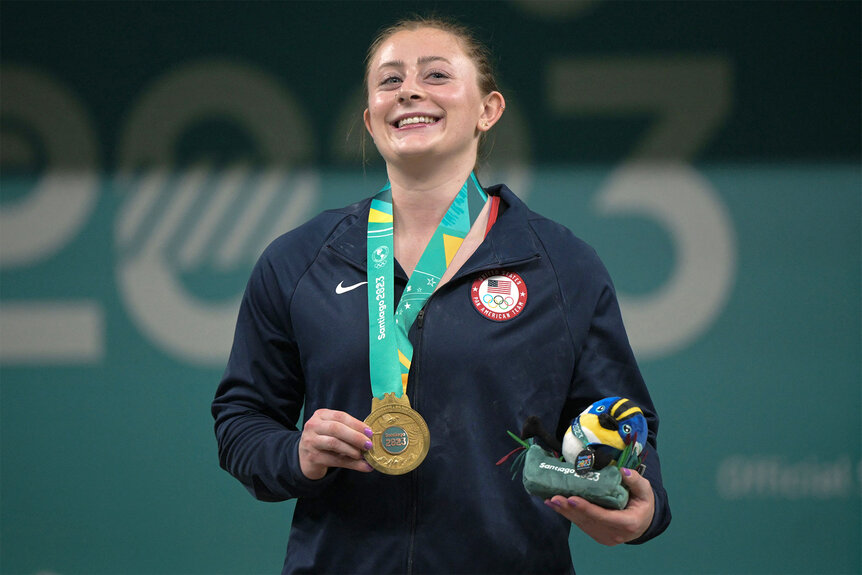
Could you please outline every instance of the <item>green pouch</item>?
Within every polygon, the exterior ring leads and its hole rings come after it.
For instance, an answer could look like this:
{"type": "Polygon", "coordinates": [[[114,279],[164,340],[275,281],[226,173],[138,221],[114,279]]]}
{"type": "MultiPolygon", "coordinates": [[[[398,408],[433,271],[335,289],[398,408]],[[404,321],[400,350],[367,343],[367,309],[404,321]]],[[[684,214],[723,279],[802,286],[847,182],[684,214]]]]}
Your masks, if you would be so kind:
{"type": "Polygon", "coordinates": [[[575,471],[573,464],[561,461],[548,453],[538,445],[532,445],[527,451],[523,471],[523,485],[530,494],[546,499],[556,495],[568,496],[575,495],[606,508],[625,509],[629,496],[628,490],[621,484],[622,480],[620,471],[614,464],[599,471],[578,475],[575,471]]]}

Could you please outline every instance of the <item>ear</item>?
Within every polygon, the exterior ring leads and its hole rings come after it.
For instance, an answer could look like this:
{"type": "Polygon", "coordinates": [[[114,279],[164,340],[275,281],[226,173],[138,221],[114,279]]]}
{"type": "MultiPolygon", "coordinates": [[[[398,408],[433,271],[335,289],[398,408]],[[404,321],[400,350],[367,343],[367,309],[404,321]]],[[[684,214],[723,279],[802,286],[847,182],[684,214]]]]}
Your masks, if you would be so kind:
{"type": "Polygon", "coordinates": [[[374,137],[371,125],[370,116],[369,110],[366,108],[363,113],[363,118],[366,129],[373,139],[374,137]]]}
{"type": "Polygon", "coordinates": [[[483,98],[481,115],[480,115],[477,128],[480,132],[487,132],[495,125],[502,115],[505,108],[505,100],[501,93],[497,91],[492,91],[483,98]]]}

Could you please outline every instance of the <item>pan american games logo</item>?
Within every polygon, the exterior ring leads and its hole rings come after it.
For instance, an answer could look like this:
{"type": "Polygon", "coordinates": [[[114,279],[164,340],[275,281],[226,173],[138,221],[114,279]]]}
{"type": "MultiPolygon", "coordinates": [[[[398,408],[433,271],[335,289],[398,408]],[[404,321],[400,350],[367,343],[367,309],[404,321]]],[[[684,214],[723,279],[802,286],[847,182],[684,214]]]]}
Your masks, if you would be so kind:
{"type": "Polygon", "coordinates": [[[122,175],[118,183],[124,198],[114,227],[118,252],[117,281],[128,311],[141,331],[164,352],[194,364],[221,365],[229,353],[240,297],[235,286],[245,284],[253,262],[272,239],[304,222],[316,200],[318,185],[317,172],[292,170],[290,166],[308,160],[312,148],[311,131],[293,97],[272,77],[249,67],[228,62],[209,61],[168,73],[145,92],[130,117],[121,142],[122,175]],[[180,170],[149,166],[182,166],[180,170]]]}
{"type": "Polygon", "coordinates": [[[315,178],[307,174],[294,175],[277,170],[257,171],[246,165],[234,165],[223,171],[200,165],[182,172],[153,171],[127,181],[129,192],[116,229],[120,257],[117,268],[117,279],[129,310],[142,330],[158,345],[171,354],[199,364],[216,364],[224,361],[230,346],[240,297],[233,293],[237,285],[244,285],[251,263],[273,238],[297,225],[307,213],[314,196],[315,178]]]}

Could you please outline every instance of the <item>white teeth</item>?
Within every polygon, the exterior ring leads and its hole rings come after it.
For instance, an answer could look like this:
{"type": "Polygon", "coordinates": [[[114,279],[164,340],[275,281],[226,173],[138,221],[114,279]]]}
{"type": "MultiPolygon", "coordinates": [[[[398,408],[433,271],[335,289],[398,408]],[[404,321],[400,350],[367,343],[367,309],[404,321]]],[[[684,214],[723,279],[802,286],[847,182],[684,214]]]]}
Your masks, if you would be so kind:
{"type": "Polygon", "coordinates": [[[400,128],[404,126],[413,124],[422,123],[429,124],[433,123],[437,120],[433,117],[417,116],[403,119],[398,122],[398,127],[400,128]]]}

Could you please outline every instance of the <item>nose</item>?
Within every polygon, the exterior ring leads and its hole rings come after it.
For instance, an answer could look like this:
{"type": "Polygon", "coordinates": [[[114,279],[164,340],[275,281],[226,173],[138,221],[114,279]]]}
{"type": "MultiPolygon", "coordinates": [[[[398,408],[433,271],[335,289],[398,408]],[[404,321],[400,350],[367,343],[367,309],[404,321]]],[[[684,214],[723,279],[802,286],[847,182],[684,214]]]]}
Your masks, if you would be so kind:
{"type": "Polygon", "coordinates": [[[423,93],[421,89],[414,80],[408,78],[402,82],[398,92],[397,99],[399,103],[403,103],[409,100],[412,101],[417,101],[422,99],[423,93]]]}
{"type": "Polygon", "coordinates": [[[408,100],[420,100],[420,95],[414,92],[406,93],[402,90],[398,95],[398,99],[399,103],[403,103],[408,100]]]}
{"type": "Polygon", "coordinates": [[[416,101],[421,100],[422,96],[418,91],[411,88],[402,87],[399,91],[397,99],[399,103],[403,103],[409,100],[412,101],[416,101]]]}

